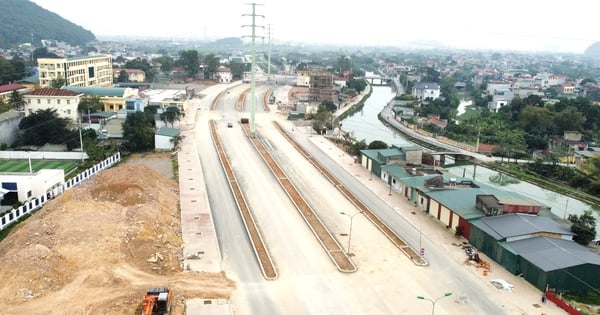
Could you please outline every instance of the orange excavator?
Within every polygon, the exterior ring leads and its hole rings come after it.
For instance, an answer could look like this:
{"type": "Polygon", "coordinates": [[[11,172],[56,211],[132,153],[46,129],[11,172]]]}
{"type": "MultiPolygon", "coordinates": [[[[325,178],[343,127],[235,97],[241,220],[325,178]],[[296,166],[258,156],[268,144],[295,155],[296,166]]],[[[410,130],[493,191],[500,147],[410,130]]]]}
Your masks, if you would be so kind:
{"type": "Polygon", "coordinates": [[[172,290],[169,288],[151,288],[147,290],[147,291],[142,302],[142,315],[164,315],[169,314],[171,305],[172,295],[172,290]]]}

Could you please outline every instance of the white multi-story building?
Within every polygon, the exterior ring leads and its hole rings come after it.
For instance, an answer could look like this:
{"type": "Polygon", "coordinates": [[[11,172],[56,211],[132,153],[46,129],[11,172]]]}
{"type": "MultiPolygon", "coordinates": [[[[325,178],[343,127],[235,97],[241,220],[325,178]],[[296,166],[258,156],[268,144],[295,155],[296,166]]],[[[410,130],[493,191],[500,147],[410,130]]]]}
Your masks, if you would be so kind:
{"type": "Polygon", "coordinates": [[[39,79],[41,87],[49,87],[53,81],[62,78],[66,80],[66,86],[88,87],[91,86],[102,86],[107,87],[113,85],[113,80],[112,59],[111,55],[98,55],[94,56],[87,56],[67,58],[38,58],[39,79]]]}
{"type": "Polygon", "coordinates": [[[25,102],[24,111],[26,116],[36,112],[38,110],[51,108],[56,110],[59,117],[70,119],[72,123],[77,122],[79,116],[77,109],[83,94],[64,89],[50,88],[41,88],[25,94],[22,96],[25,102]]]}
{"type": "Polygon", "coordinates": [[[420,82],[414,84],[411,94],[417,99],[422,100],[430,99],[434,100],[440,97],[441,90],[439,84],[435,83],[420,82]]]}

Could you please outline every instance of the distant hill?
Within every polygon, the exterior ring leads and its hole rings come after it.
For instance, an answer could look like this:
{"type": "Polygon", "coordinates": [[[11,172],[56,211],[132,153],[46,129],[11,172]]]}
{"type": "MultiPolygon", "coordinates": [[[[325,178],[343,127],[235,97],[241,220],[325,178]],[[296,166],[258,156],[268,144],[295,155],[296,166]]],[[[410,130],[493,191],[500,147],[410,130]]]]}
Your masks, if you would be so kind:
{"type": "Polygon", "coordinates": [[[595,42],[587,48],[584,52],[584,53],[586,56],[595,57],[600,57],[600,42],[595,42]]]}
{"type": "Polygon", "coordinates": [[[95,35],[90,31],[86,30],[80,26],[76,25],[54,13],[47,10],[28,0],[0,0],[0,47],[5,48],[11,47],[21,43],[29,43],[33,40],[38,47],[41,39],[53,39],[66,42],[71,44],[80,45],[84,44],[95,39],[95,35]]]}

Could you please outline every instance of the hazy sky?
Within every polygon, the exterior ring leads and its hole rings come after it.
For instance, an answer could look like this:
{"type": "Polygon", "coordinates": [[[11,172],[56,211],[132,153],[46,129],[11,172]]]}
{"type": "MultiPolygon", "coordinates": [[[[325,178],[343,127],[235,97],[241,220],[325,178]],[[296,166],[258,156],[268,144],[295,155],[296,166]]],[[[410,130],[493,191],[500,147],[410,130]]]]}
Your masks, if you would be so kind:
{"type": "MultiPolygon", "coordinates": [[[[271,26],[271,37],[273,42],[288,41],[316,43],[382,45],[402,46],[406,42],[420,42],[426,48],[432,40],[453,48],[477,49],[481,48],[538,51],[556,51],[582,53],[587,46],[600,39],[597,18],[597,5],[594,1],[575,3],[554,0],[546,1],[511,0],[495,1],[449,0],[406,1],[382,0],[352,1],[304,0],[299,1],[279,0],[257,1],[256,14],[265,15],[256,19],[258,25],[271,26]]],[[[196,1],[190,0],[151,1],[145,0],[31,0],[39,5],[91,31],[98,37],[105,35],[212,39],[226,37],[239,37],[251,35],[251,28],[241,26],[251,24],[251,17],[242,15],[252,13],[252,6],[246,2],[234,0],[196,1]]],[[[256,29],[258,33],[265,35],[262,29],[256,29]]]]}

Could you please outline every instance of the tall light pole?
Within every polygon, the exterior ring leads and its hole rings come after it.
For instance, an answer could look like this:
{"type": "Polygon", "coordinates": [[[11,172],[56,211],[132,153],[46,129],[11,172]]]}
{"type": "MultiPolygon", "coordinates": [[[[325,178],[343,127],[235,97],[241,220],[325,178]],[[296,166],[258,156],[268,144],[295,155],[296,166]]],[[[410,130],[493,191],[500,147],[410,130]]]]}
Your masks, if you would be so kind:
{"type": "Polygon", "coordinates": [[[350,256],[350,252],[351,238],[352,233],[353,219],[356,215],[364,213],[364,211],[360,211],[352,215],[344,212],[340,212],[340,214],[347,216],[350,218],[350,224],[348,238],[347,255],[350,256]]]}
{"type": "Polygon", "coordinates": [[[451,296],[453,294],[450,292],[446,292],[445,294],[433,300],[429,298],[427,298],[423,296],[417,296],[417,299],[426,300],[431,302],[432,304],[432,313],[430,314],[434,315],[435,309],[435,305],[438,300],[445,297],[451,296]]]}

